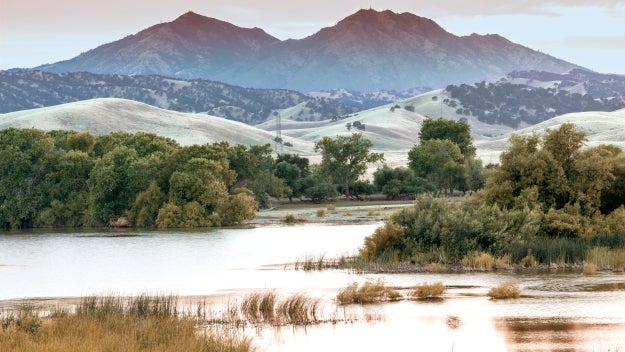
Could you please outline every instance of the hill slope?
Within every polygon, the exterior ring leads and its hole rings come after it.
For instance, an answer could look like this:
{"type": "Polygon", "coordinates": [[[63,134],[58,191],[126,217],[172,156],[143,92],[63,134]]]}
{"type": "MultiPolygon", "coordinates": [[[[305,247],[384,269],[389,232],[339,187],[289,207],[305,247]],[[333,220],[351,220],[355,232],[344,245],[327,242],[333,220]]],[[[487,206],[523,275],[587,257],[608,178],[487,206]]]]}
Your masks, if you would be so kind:
{"type": "Polygon", "coordinates": [[[473,35],[460,37],[446,31],[432,20],[407,13],[398,14],[388,10],[379,12],[369,9],[356,12],[331,27],[325,28],[304,39],[280,41],[259,29],[247,29],[189,12],[171,22],[159,24],[115,42],[103,45],[69,60],[41,66],[36,69],[52,72],[89,72],[132,75],[155,74],[173,77],[210,79],[248,87],[293,89],[305,92],[341,88],[367,92],[383,89],[403,90],[415,87],[442,87],[449,84],[496,79],[514,70],[544,70],[560,73],[579,67],[512,42],[498,35],[473,35]]]}
{"type": "MultiPolygon", "coordinates": [[[[88,131],[98,135],[119,131],[132,133],[141,132],[153,133],[174,139],[183,145],[201,144],[225,141],[233,144],[254,145],[272,143],[275,135],[258,129],[245,124],[207,115],[182,113],[156,108],[149,105],[128,100],[118,99],[94,99],[38,109],[28,110],[4,114],[0,114],[0,129],[11,127],[24,128],[29,128],[33,127],[47,131],[52,130],[65,130],[88,131]]],[[[284,151],[296,153],[312,153],[312,147],[310,143],[287,139],[294,146],[284,151]]]]}
{"type": "Polygon", "coordinates": [[[82,100],[100,98],[118,98],[135,100],[168,110],[196,113],[204,113],[250,124],[256,124],[264,121],[276,110],[304,104],[307,110],[297,117],[303,120],[318,120],[357,111],[359,108],[341,103],[331,99],[322,97],[311,97],[295,91],[279,89],[257,89],[245,88],[207,80],[185,80],[169,78],[161,76],[132,76],[95,74],[86,72],[57,74],[42,72],[0,72],[0,113],[50,106],[82,100]]]}
{"type": "MultiPolygon", "coordinates": [[[[552,118],[548,120],[532,126],[518,130],[512,133],[524,135],[535,133],[542,134],[547,129],[556,129],[565,123],[572,123],[576,125],[577,129],[587,134],[588,141],[586,146],[596,146],[602,144],[613,144],[625,149],[625,109],[621,109],[613,112],[584,112],[567,114],[552,118]]],[[[491,139],[485,139],[475,142],[476,147],[480,156],[486,163],[490,162],[497,163],[500,153],[508,148],[508,140],[510,133],[506,135],[491,139]]]]}

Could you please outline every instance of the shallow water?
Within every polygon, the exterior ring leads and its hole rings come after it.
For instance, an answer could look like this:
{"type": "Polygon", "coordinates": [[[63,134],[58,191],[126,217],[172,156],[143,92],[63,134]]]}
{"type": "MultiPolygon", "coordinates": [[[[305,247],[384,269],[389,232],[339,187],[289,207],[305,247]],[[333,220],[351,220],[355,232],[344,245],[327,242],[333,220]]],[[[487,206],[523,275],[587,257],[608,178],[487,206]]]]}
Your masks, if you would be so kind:
{"type": "Polygon", "coordinates": [[[0,300],[40,297],[73,297],[97,294],[173,293],[181,296],[208,295],[235,297],[250,290],[275,289],[281,293],[303,292],[312,297],[323,298],[325,306],[339,316],[354,316],[357,320],[302,328],[263,329],[250,331],[263,351],[378,350],[400,347],[420,351],[606,351],[625,350],[625,273],[602,273],[586,277],[578,273],[516,273],[412,274],[362,275],[335,270],[305,272],[288,269],[286,264],[318,257],[332,258],[353,255],[362,242],[379,224],[336,226],[313,225],[181,232],[140,232],[134,231],[0,234],[0,300]],[[378,277],[395,286],[408,287],[423,283],[441,281],[450,288],[442,301],[406,301],[379,305],[336,307],[332,299],[338,290],[353,281],[361,282],[378,277]],[[518,281],[523,295],[518,300],[492,301],[484,295],[492,287],[513,279],[518,281]],[[449,316],[457,317],[461,323],[455,330],[446,323],[449,316]]]}

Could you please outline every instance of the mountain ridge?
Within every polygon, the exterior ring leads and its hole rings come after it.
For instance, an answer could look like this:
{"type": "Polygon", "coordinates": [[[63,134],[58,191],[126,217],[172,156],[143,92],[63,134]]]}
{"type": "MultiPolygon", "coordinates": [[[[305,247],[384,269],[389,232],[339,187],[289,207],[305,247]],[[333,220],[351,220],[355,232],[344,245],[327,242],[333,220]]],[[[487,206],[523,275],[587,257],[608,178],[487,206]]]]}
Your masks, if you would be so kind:
{"type": "Polygon", "coordinates": [[[379,11],[370,9],[357,11],[330,27],[326,27],[305,38],[281,41],[258,28],[245,28],[188,11],[173,21],[155,25],[117,41],[99,46],[72,59],[40,66],[35,69],[57,73],[85,71],[107,74],[155,74],[185,79],[196,78],[215,80],[241,86],[259,88],[287,88],[305,92],[341,88],[369,92],[383,89],[400,90],[424,86],[441,87],[449,84],[497,79],[512,71],[542,69],[560,73],[581,67],[514,43],[498,35],[474,35],[460,37],[448,32],[432,20],[409,13],[395,13],[389,10],[379,11]]]}

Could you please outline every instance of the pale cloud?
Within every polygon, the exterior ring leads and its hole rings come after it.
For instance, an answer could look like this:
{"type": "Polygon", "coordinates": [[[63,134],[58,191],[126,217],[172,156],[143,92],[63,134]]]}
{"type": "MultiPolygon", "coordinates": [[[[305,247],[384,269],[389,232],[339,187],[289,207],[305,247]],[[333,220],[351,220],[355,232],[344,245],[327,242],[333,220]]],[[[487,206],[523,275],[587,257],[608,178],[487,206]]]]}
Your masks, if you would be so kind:
{"type": "Polygon", "coordinates": [[[561,45],[570,46],[588,48],[615,49],[625,47],[625,35],[616,35],[614,36],[575,36],[565,37],[561,42],[557,43],[561,45]]]}

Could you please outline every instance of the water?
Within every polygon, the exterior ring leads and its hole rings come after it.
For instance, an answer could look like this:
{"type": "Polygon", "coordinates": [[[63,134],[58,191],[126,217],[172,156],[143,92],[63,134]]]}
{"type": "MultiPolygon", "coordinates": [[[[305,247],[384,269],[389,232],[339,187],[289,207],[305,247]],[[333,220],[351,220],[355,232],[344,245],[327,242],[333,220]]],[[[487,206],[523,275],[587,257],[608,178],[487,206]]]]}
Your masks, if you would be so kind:
{"type": "Polygon", "coordinates": [[[612,351],[625,349],[625,273],[602,273],[589,277],[576,273],[530,273],[410,274],[363,275],[333,270],[307,272],[288,269],[287,264],[313,257],[332,258],[353,255],[362,242],[379,224],[364,225],[271,227],[180,232],[124,232],[24,233],[0,235],[0,301],[41,297],[76,297],[95,294],[173,293],[182,296],[198,296],[235,297],[251,290],[276,289],[281,293],[302,292],[325,300],[325,305],[342,313],[359,317],[373,317],[373,322],[367,319],[298,329],[273,329],[250,331],[262,351],[377,350],[401,347],[409,350],[446,351],[612,351]],[[338,290],[353,281],[362,282],[368,278],[382,278],[390,285],[408,287],[426,282],[441,281],[450,288],[444,300],[435,302],[405,301],[380,305],[335,307],[332,299],[338,290]],[[523,296],[517,300],[491,301],[485,295],[489,288],[513,279],[518,280],[523,296]],[[450,316],[457,317],[461,323],[456,330],[445,323],[450,316]]]}

